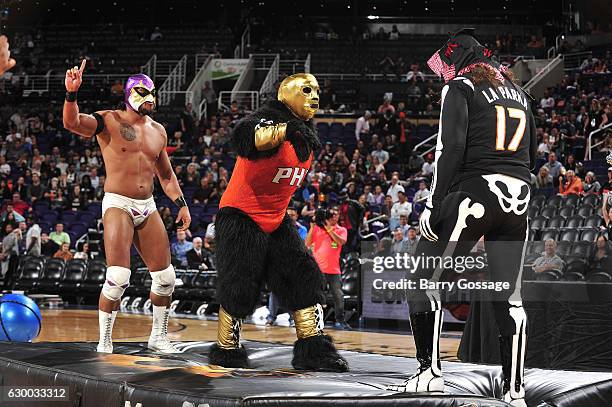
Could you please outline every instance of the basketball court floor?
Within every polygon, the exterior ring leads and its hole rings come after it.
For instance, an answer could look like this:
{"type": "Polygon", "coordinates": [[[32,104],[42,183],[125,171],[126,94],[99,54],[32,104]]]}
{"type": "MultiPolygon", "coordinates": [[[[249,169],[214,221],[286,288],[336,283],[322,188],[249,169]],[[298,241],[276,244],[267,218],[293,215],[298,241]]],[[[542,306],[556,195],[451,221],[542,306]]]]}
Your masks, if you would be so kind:
{"type": "MultiPolygon", "coordinates": [[[[43,320],[41,335],[34,342],[97,342],[99,337],[97,310],[77,310],[63,309],[61,310],[42,310],[43,320]]],[[[339,349],[396,356],[415,357],[415,350],[412,338],[407,333],[383,333],[357,330],[347,331],[329,329],[325,331],[332,336],[339,349]]],[[[170,319],[169,332],[171,341],[215,341],[217,333],[217,321],[213,319],[199,319],[174,316],[170,319]]],[[[116,342],[147,342],[151,327],[151,314],[119,312],[114,326],[112,339],[116,342]]],[[[247,323],[243,325],[242,336],[243,340],[290,345],[296,340],[295,329],[290,327],[257,325],[247,323]]],[[[441,340],[441,359],[451,361],[456,361],[461,332],[449,332],[444,334],[441,340]]]]}

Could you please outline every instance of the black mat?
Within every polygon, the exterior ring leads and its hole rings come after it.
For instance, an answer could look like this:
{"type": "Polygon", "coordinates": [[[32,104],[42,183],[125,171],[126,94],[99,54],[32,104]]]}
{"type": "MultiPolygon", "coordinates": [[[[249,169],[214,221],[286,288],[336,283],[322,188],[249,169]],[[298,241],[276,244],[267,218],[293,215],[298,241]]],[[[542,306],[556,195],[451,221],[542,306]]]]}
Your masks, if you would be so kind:
{"type": "MultiPolygon", "coordinates": [[[[473,407],[480,406],[508,406],[496,399],[500,393],[500,367],[450,362],[443,363],[446,386],[445,395],[423,394],[393,394],[385,390],[385,385],[402,381],[406,374],[415,371],[417,364],[414,359],[355,352],[342,352],[351,365],[351,372],[346,374],[299,372],[290,369],[291,347],[257,342],[246,343],[254,369],[225,369],[207,365],[206,353],[211,343],[185,342],[179,346],[185,353],[168,356],[160,356],[149,352],[140,344],[129,343],[115,344],[115,354],[97,354],[93,343],[0,343],[0,377],[3,386],[69,386],[70,403],[37,402],[36,406],[135,406],[148,407],[175,406],[179,407],[256,406],[439,406],[473,407]]],[[[528,369],[526,373],[528,406],[576,406],[603,407],[612,405],[612,372],[581,372],[528,369]]],[[[6,398],[0,405],[12,406],[18,403],[6,403],[6,398]]]]}

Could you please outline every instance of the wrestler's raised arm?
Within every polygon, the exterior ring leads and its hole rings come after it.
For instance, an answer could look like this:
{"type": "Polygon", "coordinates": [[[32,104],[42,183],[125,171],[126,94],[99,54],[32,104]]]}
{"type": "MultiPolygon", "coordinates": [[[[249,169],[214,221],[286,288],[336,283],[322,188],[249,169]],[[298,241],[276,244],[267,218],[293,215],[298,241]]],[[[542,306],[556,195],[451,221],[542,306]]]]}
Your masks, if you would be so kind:
{"type": "Polygon", "coordinates": [[[76,66],[66,71],[65,86],[67,91],[63,109],[63,124],[66,129],[85,138],[90,138],[104,130],[104,126],[103,115],[95,113],[92,115],[79,113],[79,108],[77,102],[77,92],[82,83],[82,76],[87,61],[84,58],[80,67],[76,66]]]}
{"type": "Polygon", "coordinates": [[[6,36],[2,35],[0,37],[0,75],[14,67],[16,63],[15,59],[10,58],[10,53],[8,40],[6,36]]]}

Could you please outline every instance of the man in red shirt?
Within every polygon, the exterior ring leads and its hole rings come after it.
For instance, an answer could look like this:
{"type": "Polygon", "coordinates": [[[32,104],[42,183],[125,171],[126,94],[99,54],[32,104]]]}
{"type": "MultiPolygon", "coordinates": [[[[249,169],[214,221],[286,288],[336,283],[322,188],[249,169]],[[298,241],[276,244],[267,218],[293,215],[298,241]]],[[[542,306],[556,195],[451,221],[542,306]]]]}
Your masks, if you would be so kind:
{"type": "Polygon", "coordinates": [[[312,247],[314,257],[322,272],[328,285],[331,289],[334,300],[334,306],[336,321],[334,327],[338,329],[350,329],[350,327],[344,318],[344,301],[343,297],[340,264],[340,258],[342,247],[347,242],[347,229],[337,224],[340,216],[338,208],[334,208],[326,210],[325,223],[322,227],[313,222],[306,238],[306,247],[312,247]]]}
{"type": "Polygon", "coordinates": [[[28,203],[22,200],[20,194],[17,192],[13,194],[13,199],[12,203],[14,210],[20,214],[20,215],[25,216],[28,211],[30,207],[28,203]]]}
{"type": "Polygon", "coordinates": [[[319,86],[314,76],[307,74],[295,74],[283,80],[279,87],[277,99],[269,102],[252,114],[239,121],[232,132],[232,145],[238,156],[229,184],[221,199],[215,222],[216,260],[218,278],[217,295],[220,305],[217,343],[211,347],[208,360],[212,364],[232,368],[249,367],[246,349],[240,343],[241,320],[251,314],[259,302],[263,285],[267,284],[282,306],[292,311],[298,340],[294,343],[292,366],[297,370],[348,371],[348,364],[336,351],[332,338],[323,332],[322,289],[322,277],[316,262],[308,251],[286,211],[291,198],[306,177],[311,165],[314,151],[321,146],[312,118],[319,105],[319,86]]]}

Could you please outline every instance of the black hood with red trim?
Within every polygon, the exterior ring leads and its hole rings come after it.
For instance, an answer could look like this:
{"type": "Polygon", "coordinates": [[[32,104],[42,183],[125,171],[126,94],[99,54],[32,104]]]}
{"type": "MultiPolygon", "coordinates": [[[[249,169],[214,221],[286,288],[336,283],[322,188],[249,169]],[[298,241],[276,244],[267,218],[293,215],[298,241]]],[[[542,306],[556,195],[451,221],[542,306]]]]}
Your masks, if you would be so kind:
{"type": "Polygon", "coordinates": [[[444,46],[434,53],[427,63],[434,73],[443,78],[447,82],[457,76],[469,71],[473,67],[479,65],[487,65],[495,71],[499,80],[503,79],[502,73],[507,69],[491,59],[492,54],[491,50],[480,44],[473,34],[476,29],[470,28],[464,28],[453,34],[451,34],[449,39],[444,46]]]}

